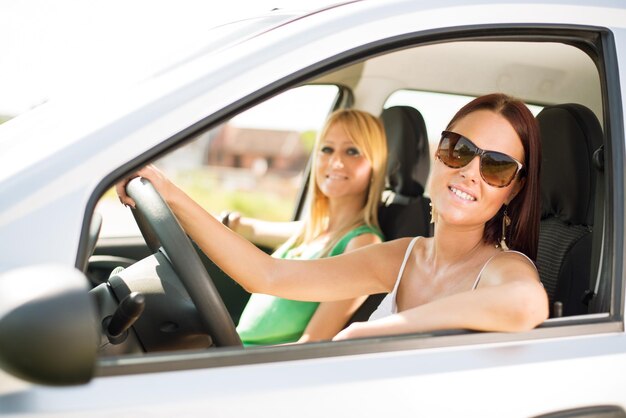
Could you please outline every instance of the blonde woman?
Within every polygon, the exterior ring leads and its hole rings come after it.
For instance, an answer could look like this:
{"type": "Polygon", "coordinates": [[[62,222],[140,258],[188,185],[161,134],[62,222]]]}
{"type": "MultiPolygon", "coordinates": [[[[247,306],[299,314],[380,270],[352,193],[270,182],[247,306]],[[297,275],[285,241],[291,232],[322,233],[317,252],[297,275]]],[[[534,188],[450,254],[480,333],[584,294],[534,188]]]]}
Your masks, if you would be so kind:
{"type": "MultiPolygon", "coordinates": [[[[307,197],[308,208],[302,221],[279,223],[240,217],[237,213],[228,213],[222,222],[231,229],[255,244],[273,247],[282,244],[274,253],[272,257],[287,259],[312,259],[339,255],[368,245],[382,242],[383,238],[378,226],[377,211],[385,181],[387,150],[385,133],[381,121],[368,113],[357,110],[339,110],[330,115],[316,141],[307,197]],[[298,231],[285,242],[294,229],[298,231]]],[[[357,308],[362,304],[366,296],[322,303],[297,301],[268,295],[254,293],[251,297],[241,316],[237,329],[244,345],[262,345],[312,341],[330,339],[341,330],[357,308]]]]}

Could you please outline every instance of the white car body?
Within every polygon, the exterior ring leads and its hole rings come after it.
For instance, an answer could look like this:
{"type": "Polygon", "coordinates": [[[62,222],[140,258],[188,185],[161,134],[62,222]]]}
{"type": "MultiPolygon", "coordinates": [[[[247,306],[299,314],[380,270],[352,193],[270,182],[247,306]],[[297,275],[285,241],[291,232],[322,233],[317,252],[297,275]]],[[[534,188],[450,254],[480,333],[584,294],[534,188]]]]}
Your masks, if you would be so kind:
{"type": "MultiPolygon", "coordinates": [[[[143,358],[102,358],[92,381],[84,385],[53,388],[29,383],[0,372],[0,416],[74,417],[97,416],[304,416],[434,416],[527,417],[576,408],[616,405],[625,410],[626,341],[623,319],[623,294],[610,314],[597,314],[595,321],[562,328],[548,327],[511,335],[492,333],[329,343],[292,347],[275,347],[235,353],[220,348],[213,351],[147,355],[143,358]]],[[[365,1],[351,3],[311,14],[195,59],[147,81],[136,88],[108,95],[91,94],[89,102],[45,105],[0,126],[0,273],[27,266],[48,264],[74,266],[81,261],[93,210],[100,194],[125,173],[145,163],[175,142],[187,128],[221,118],[261,91],[306,73],[307,69],[347,52],[394,37],[482,25],[558,25],[608,28],[614,39],[621,91],[612,91],[618,102],[626,103],[626,6],[618,1],[580,2],[466,2],[365,1]]],[[[623,252],[611,273],[620,283],[616,289],[624,290],[623,252]]],[[[371,103],[359,103],[361,109],[375,109],[381,98],[370,97],[371,103]]],[[[623,250],[624,233],[618,229],[615,248],[623,250]]],[[[617,125],[626,126],[626,113],[621,114],[617,125]]],[[[623,225],[623,212],[612,219],[619,219],[623,225]]]]}

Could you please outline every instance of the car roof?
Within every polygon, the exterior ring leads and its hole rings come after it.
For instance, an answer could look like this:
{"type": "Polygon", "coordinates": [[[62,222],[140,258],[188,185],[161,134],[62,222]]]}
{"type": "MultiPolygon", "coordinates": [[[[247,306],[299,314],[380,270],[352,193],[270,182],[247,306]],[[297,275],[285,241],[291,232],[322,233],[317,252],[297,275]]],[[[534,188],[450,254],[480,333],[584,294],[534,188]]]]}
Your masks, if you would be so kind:
{"type": "Polygon", "coordinates": [[[600,91],[598,71],[591,58],[576,48],[556,42],[509,42],[462,41],[441,43],[406,49],[367,60],[363,65],[353,65],[316,80],[321,83],[341,84],[354,89],[362,82],[370,84],[384,79],[385,83],[407,89],[473,96],[477,96],[495,91],[513,92],[528,103],[543,105],[570,102],[582,103],[600,113],[601,109],[600,97],[591,93],[600,91]],[[529,89],[530,84],[536,88],[529,89]]]}
{"type": "MultiPolygon", "coordinates": [[[[318,41],[328,57],[355,43],[353,38],[341,34],[365,28],[373,28],[362,41],[366,45],[392,36],[397,29],[386,22],[401,18],[405,27],[414,27],[416,31],[474,23],[480,26],[492,21],[517,23],[520,13],[540,25],[600,22],[619,27],[626,25],[626,11],[619,1],[601,0],[588,7],[576,2],[554,0],[550,2],[523,1],[518,4],[502,4],[496,1],[482,1],[474,6],[466,1],[443,0],[437,3],[401,0],[391,1],[367,1],[345,3],[312,13],[286,14],[232,40],[225,48],[208,51],[157,75],[132,89],[124,88],[111,92],[89,91],[84,101],[69,103],[48,103],[0,126],[0,183],[21,171],[28,171],[45,159],[55,159],[55,169],[64,170],[63,160],[70,166],[78,164],[80,158],[111,152],[110,163],[117,166],[137,156],[234,101],[249,87],[250,94],[282,77],[291,78],[294,73],[285,62],[264,72],[258,68],[269,63],[276,63],[292,54],[290,60],[302,68],[319,62],[319,58],[298,52],[304,44],[313,49],[318,41]],[[207,99],[200,105],[199,96],[212,94],[225,99],[220,102],[207,99]],[[178,121],[156,128],[174,113],[178,121]],[[228,92],[219,89],[227,82],[232,82],[228,92]],[[539,14],[527,5],[533,5],[546,13],[539,14]],[[418,12],[423,20],[410,20],[418,12]],[[152,129],[156,130],[152,136],[143,135],[152,129]],[[109,151],[118,146],[123,153],[109,151]],[[241,92],[234,92],[233,85],[241,92]]],[[[540,104],[571,101],[584,104],[599,113],[599,98],[583,97],[580,83],[573,89],[562,72],[580,71],[573,78],[577,80],[591,80],[598,75],[594,63],[584,54],[569,54],[575,49],[559,44],[517,46],[517,51],[533,52],[527,56],[519,52],[507,54],[507,44],[472,41],[429,45],[397,51],[362,63],[358,62],[319,77],[316,81],[339,83],[358,90],[359,85],[379,89],[378,110],[393,88],[408,88],[472,95],[498,90],[500,84],[532,75],[546,81],[541,85],[549,91],[523,89],[516,93],[521,99],[540,104]],[[484,57],[493,55],[494,48],[500,48],[498,60],[483,66],[484,57]],[[491,81],[480,84],[472,71],[491,81]],[[445,83],[441,82],[441,71],[449,71],[445,83]],[[439,62],[425,67],[424,62],[439,62]],[[456,61],[471,65],[456,66],[456,61]],[[558,84],[550,84],[550,80],[558,80],[558,84]]],[[[41,172],[41,166],[32,171],[34,177],[41,172]]]]}

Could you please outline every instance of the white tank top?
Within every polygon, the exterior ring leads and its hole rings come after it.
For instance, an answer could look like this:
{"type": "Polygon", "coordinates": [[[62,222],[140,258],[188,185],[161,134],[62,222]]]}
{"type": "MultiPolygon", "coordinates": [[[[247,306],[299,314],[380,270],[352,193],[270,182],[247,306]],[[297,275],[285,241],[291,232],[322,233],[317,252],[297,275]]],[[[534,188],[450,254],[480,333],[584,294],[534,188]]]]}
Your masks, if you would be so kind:
{"type": "MultiPolygon", "coordinates": [[[[397,313],[397,303],[396,303],[398,287],[410,255],[415,243],[422,236],[417,236],[411,240],[408,246],[399,272],[395,282],[393,290],[385,296],[376,310],[371,315],[369,319],[370,321],[380,319],[393,314],[397,313]]],[[[479,283],[482,273],[488,264],[497,254],[496,254],[487,260],[479,272],[472,287],[472,291],[476,289],[479,283]]],[[[520,252],[512,250],[507,250],[507,252],[512,252],[520,254],[530,261],[534,265],[531,259],[524,254],[520,252]]]]}

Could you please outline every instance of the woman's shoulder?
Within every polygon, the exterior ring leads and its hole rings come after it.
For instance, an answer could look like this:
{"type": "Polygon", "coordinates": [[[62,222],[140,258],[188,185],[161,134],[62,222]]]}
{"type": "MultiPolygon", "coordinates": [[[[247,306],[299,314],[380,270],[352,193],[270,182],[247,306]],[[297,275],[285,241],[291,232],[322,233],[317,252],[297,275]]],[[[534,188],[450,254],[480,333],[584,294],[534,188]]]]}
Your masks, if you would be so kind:
{"type": "Polygon", "coordinates": [[[389,241],[385,242],[383,245],[391,251],[405,253],[411,246],[411,249],[422,249],[429,244],[428,243],[429,238],[419,236],[415,237],[407,237],[399,238],[389,241]]]}
{"type": "Polygon", "coordinates": [[[399,247],[403,247],[407,248],[412,242],[413,248],[426,246],[431,238],[420,236],[416,236],[414,237],[407,237],[397,238],[393,240],[387,242],[388,244],[393,245],[399,247]]]}
{"type": "Polygon", "coordinates": [[[496,253],[489,261],[485,267],[482,277],[481,282],[486,281],[494,283],[501,283],[510,280],[515,280],[521,278],[530,278],[534,280],[539,280],[539,275],[536,267],[532,260],[524,254],[520,252],[507,250],[496,253]]]}
{"type": "Polygon", "coordinates": [[[503,263],[519,265],[525,265],[532,268],[536,270],[535,264],[528,256],[523,253],[519,251],[513,250],[505,250],[498,253],[493,257],[495,262],[497,260],[498,263],[503,263]]]}
{"type": "Polygon", "coordinates": [[[383,234],[378,227],[365,224],[361,224],[356,226],[348,231],[343,235],[342,239],[349,239],[363,235],[374,235],[379,237],[381,241],[384,240],[383,234]]]}
{"type": "Polygon", "coordinates": [[[344,233],[330,251],[329,256],[334,256],[369,245],[382,242],[382,235],[379,230],[368,225],[359,225],[344,233]]]}
{"type": "Polygon", "coordinates": [[[344,252],[351,251],[374,244],[380,244],[383,240],[382,234],[375,228],[368,225],[360,225],[349,232],[343,237],[346,237],[345,248],[344,252]]]}
{"type": "Polygon", "coordinates": [[[363,247],[370,245],[383,243],[384,242],[381,237],[377,234],[372,232],[367,232],[353,237],[348,241],[345,248],[345,252],[351,251],[363,247]]]}

